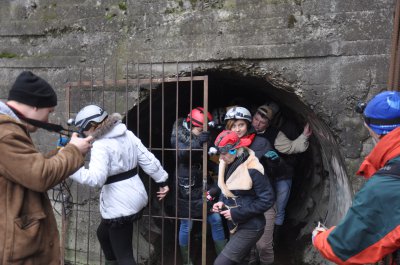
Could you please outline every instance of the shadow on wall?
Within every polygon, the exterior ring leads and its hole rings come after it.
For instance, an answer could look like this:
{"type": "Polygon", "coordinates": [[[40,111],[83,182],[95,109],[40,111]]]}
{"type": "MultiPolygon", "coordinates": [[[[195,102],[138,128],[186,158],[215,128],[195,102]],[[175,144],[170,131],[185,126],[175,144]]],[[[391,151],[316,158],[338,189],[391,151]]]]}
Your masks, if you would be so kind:
{"type": "MultiPolygon", "coordinates": [[[[282,235],[284,252],[277,250],[277,264],[320,264],[324,263],[311,247],[311,232],[317,222],[322,221],[329,226],[337,223],[350,206],[351,200],[351,192],[343,161],[337,148],[337,144],[328,127],[306,106],[300,101],[294,93],[273,86],[262,78],[243,76],[237,73],[212,71],[196,74],[209,76],[208,99],[209,111],[215,108],[229,106],[233,102],[244,106],[253,112],[260,105],[268,100],[272,100],[279,104],[284,115],[293,119],[297,125],[300,134],[307,120],[312,125],[313,135],[310,139],[310,146],[308,150],[299,156],[300,162],[297,167],[293,183],[291,195],[287,208],[287,214],[282,235]]],[[[128,127],[140,137],[145,145],[155,153],[171,176],[175,169],[174,154],[170,145],[170,135],[173,124],[177,117],[186,117],[192,107],[203,106],[203,82],[199,81],[166,83],[152,90],[152,95],[129,111],[128,127]]],[[[166,209],[168,215],[174,216],[174,209],[166,209]]],[[[167,237],[174,238],[174,228],[165,233],[172,233],[167,237]]]]}

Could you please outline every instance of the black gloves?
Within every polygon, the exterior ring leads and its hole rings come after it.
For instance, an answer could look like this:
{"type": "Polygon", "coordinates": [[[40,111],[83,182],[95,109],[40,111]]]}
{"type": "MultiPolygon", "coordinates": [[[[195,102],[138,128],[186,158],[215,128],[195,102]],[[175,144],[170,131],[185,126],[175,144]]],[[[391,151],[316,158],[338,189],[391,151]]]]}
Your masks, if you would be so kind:
{"type": "Polygon", "coordinates": [[[198,137],[200,144],[202,144],[206,142],[208,142],[208,141],[210,137],[210,132],[208,131],[203,131],[203,133],[202,131],[198,137]]]}

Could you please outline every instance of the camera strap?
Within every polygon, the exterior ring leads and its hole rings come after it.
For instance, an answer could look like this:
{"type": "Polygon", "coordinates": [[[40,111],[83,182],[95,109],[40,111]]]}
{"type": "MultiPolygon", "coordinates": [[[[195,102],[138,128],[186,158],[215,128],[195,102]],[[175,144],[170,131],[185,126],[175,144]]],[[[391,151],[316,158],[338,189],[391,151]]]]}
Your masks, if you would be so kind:
{"type": "Polygon", "coordinates": [[[68,133],[74,132],[73,131],[66,129],[60,125],[46,122],[38,121],[40,120],[31,119],[26,117],[17,110],[14,108],[8,105],[7,105],[14,113],[18,118],[36,127],[47,130],[47,131],[56,132],[68,136],[68,133]]]}

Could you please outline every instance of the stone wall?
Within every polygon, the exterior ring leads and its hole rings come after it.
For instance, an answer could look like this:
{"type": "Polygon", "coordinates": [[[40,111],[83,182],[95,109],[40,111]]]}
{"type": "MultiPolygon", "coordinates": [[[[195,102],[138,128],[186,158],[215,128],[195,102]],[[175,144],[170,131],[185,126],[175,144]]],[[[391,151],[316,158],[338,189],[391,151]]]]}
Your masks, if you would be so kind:
{"type": "Polygon", "coordinates": [[[359,117],[353,114],[353,106],[356,101],[366,99],[385,87],[387,77],[394,0],[363,1],[293,0],[236,1],[231,0],[189,1],[72,1],[20,0],[3,2],[0,11],[0,98],[6,98],[8,88],[21,69],[32,69],[41,74],[57,87],[63,103],[63,84],[75,77],[67,77],[64,69],[83,66],[117,65],[123,67],[127,60],[135,62],[204,61],[217,65],[222,61],[237,64],[238,60],[246,62],[250,68],[261,68],[265,76],[269,74],[282,80],[298,94],[300,99],[330,126],[342,148],[343,155],[348,161],[349,173],[355,172],[352,160],[358,158],[363,148],[358,134],[348,128],[361,127],[359,117]]]}

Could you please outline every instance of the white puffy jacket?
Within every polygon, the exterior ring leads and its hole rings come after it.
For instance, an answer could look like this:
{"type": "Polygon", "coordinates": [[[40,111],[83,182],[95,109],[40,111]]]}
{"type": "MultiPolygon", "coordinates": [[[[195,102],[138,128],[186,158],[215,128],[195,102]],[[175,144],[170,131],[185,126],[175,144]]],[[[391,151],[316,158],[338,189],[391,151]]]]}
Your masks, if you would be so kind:
{"type": "Polygon", "coordinates": [[[161,165],[159,161],[141,142],[125,125],[118,121],[116,125],[109,131],[94,141],[88,168],[83,167],[71,176],[72,179],[80,183],[94,187],[102,187],[100,198],[100,210],[101,214],[104,219],[111,219],[131,215],[137,213],[147,205],[148,197],[145,188],[138,174],[128,179],[104,185],[108,177],[114,175],[131,170],[138,165],[150,176],[158,183],[164,182],[168,179],[168,175],[161,165]]]}

